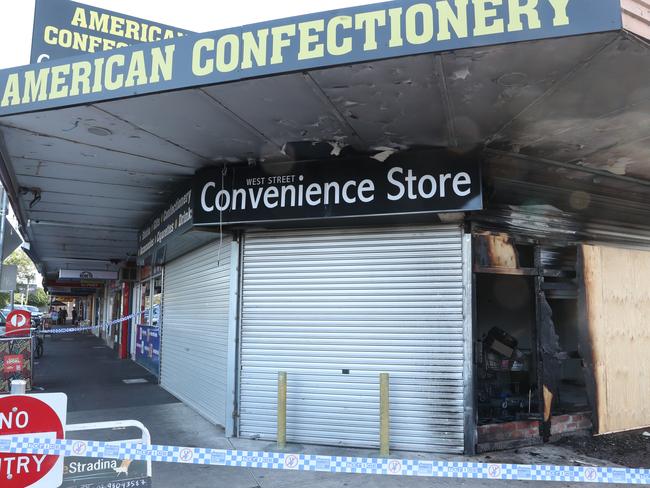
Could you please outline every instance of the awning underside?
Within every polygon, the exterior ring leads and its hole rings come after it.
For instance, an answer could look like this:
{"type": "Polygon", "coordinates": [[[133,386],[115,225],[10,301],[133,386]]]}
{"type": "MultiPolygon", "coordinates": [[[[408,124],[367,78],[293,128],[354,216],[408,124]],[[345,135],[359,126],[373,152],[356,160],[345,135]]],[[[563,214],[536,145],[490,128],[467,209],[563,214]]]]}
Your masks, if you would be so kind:
{"type": "Polygon", "coordinates": [[[178,192],[198,168],[228,162],[322,158],[353,152],[368,153],[435,146],[486,147],[488,198],[501,203],[548,205],[594,217],[645,224],[650,214],[650,56],[646,42],[622,32],[537,41],[403,58],[312,71],[2,118],[0,123],[12,192],[20,197],[19,215],[33,252],[47,274],[55,273],[61,268],[111,269],[136,253],[137,231],[178,192]]]}

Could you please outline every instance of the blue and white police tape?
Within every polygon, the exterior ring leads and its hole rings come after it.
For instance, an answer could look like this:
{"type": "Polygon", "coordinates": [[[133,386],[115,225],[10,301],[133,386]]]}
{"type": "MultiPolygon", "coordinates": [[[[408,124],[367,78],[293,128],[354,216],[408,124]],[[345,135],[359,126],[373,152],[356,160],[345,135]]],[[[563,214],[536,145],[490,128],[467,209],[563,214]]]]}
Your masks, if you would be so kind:
{"type": "Polygon", "coordinates": [[[75,333],[85,331],[89,331],[97,329],[106,329],[112,326],[132,319],[144,313],[144,310],[136,313],[130,314],[108,322],[92,326],[72,327],[62,328],[46,329],[41,332],[44,334],[58,334],[75,333]]]}
{"type": "Polygon", "coordinates": [[[152,461],[157,462],[282,470],[423,477],[495,480],[505,480],[620,484],[650,484],[650,469],[572,466],[530,465],[495,464],[409,459],[388,459],[279,453],[255,451],[241,451],[185,447],[150,445],[128,442],[112,443],[78,440],[53,440],[15,436],[0,438],[0,452],[20,454],[39,454],[152,461]]]}

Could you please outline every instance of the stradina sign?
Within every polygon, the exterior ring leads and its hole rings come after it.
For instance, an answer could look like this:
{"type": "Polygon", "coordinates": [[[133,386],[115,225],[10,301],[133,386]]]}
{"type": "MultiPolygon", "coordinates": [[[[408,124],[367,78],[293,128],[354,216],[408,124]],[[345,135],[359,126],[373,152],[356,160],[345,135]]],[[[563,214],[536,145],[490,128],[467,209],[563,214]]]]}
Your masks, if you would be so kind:
{"type": "Polygon", "coordinates": [[[478,159],[474,153],[466,156],[456,156],[446,150],[399,154],[382,163],[370,158],[350,160],[332,160],[313,162],[267,164],[257,167],[231,167],[225,173],[220,169],[211,169],[198,173],[194,183],[194,226],[205,226],[329,220],[439,213],[482,209],[481,175],[478,159]]]}
{"type": "Polygon", "coordinates": [[[196,34],[72,58],[0,71],[0,115],[102,101],[135,95],[207,85],[268,75],[402,56],[521,41],[616,30],[622,29],[620,0],[453,0],[423,1],[404,0],[376,4],[261,23],[204,34],[196,34]]]}

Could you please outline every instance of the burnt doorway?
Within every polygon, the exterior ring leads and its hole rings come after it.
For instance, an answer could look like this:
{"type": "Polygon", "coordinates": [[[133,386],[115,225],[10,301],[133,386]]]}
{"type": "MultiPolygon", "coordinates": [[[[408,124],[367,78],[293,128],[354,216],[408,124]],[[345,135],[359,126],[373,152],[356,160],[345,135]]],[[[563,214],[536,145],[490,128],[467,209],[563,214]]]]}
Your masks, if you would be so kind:
{"type": "Polygon", "coordinates": [[[534,278],[530,276],[491,274],[477,274],[475,282],[477,294],[476,308],[477,312],[477,336],[476,349],[478,425],[483,425],[533,419],[539,419],[535,325],[535,287],[534,278]]]}

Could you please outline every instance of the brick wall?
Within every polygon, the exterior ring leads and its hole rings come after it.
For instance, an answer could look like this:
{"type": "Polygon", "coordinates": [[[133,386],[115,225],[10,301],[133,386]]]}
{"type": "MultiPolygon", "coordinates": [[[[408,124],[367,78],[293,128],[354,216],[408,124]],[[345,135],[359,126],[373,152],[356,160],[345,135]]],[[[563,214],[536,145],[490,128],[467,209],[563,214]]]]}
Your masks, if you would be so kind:
{"type": "MultiPolygon", "coordinates": [[[[484,452],[509,449],[542,443],[539,430],[540,422],[536,420],[527,420],[506,423],[483,425],[478,427],[478,441],[477,452],[484,452]]],[[[551,433],[552,438],[557,438],[564,435],[580,431],[588,431],[592,429],[591,413],[575,413],[575,414],[556,416],[552,418],[551,433]]]]}
{"type": "Polygon", "coordinates": [[[539,436],[539,421],[534,420],[532,421],[520,421],[496,424],[483,425],[478,427],[478,443],[489,443],[505,441],[525,439],[539,436]]]}
{"type": "Polygon", "coordinates": [[[564,434],[584,430],[591,430],[592,428],[591,413],[576,413],[574,414],[556,416],[552,418],[551,431],[551,436],[560,436],[564,434]]]}

